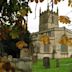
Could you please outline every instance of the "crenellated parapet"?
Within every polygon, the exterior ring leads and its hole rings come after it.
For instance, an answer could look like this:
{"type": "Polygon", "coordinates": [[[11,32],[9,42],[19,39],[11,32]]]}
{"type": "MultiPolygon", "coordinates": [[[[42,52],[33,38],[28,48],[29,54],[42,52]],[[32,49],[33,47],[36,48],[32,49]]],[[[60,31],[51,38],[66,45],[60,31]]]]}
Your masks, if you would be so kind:
{"type": "Polygon", "coordinates": [[[49,28],[58,27],[58,9],[57,7],[57,12],[52,12],[52,10],[49,10],[49,7],[47,10],[41,13],[40,14],[40,20],[39,31],[43,31],[48,29],[49,28]]]}

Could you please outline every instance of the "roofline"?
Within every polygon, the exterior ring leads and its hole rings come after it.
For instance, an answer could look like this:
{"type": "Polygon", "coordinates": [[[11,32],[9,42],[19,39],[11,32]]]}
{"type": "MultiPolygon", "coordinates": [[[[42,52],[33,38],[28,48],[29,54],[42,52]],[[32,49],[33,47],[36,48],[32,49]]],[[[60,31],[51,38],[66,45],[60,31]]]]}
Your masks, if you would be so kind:
{"type": "Polygon", "coordinates": [[[51,28],[49,29],[44,31],[31,33],[31,35],[34,34],[40,34],[45,33],[51,30],[54,31],[64,31],[64,30],[72,34],[72,31],[64,27],[53,27],[55,28],[51,28]]]}

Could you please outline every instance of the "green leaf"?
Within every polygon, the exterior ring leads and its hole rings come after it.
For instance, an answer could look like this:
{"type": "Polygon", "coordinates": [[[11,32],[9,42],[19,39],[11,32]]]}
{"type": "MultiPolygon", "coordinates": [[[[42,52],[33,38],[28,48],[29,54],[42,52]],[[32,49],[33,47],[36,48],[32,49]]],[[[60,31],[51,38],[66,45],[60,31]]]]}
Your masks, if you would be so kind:
{"type": "Polygon", "coordinates": [[[10,35],[12,38],[13,39],[19,38],[19,31],[18,27],[13,27],[11,33],[10,31],[10,35]]]}
{"type": "Polygon", "coordinates": [[[14,31],[10,32],[10,35],[12,38],[13,39],[19,38],[19,35],[17,31],[14,31]]]}

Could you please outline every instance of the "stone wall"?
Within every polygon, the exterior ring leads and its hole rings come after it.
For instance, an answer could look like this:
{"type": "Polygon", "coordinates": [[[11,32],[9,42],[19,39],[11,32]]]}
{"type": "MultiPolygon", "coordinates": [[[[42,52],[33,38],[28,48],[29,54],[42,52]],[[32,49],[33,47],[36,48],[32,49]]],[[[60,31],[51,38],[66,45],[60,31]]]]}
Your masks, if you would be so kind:
{"type": "Polygon", "coordinates": [[[11,58],[9,59],[11,64],[15,67],[15,72],[32,72],[32,58],[28,57],[24,57],[23,59],[19,58],[21,59],[13,58],[11,58]]]}

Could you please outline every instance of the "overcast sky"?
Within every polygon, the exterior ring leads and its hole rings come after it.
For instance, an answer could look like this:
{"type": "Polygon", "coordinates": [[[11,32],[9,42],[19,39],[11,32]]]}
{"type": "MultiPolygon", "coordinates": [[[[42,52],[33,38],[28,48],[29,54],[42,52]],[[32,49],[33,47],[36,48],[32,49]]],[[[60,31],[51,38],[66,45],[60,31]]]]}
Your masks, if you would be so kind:
{"type": "MultiPolygon", "coordinates": [[[[51,2],[48,0],[49,1],[47,2],[47,0],[46,0],[42,3],[38,3],[36,13],[36,18],[35,15],[35,9],[36,3],[35,2],[29,3],[30,8],[31,7],[32,12],[33,13],[29,14],[28,19],[28,29],[31,33],[36,32],[40,31],[39,30],[39,10],[41,7],[42,12],[46,10],[47,8],[47,3],[49,3],[51,2]]],[[[61,1],[61,2],[57,4],[59,5],[54,5],[54,10],[55,12],[58,6],[59,12],[59,17],[61,15],[68,16],[70,19],[72,21],[72,8],[70,7],[68,7],[67,3],[68,5],[68,1],[66,0],[65,1],[61,1]]],[[[66,24],[68,25],[64,24],[63,24],[59,22],[59,27],[63,27],[64,26],[69,29],[72,29],[72,23],[71,21],[71,24],[66,24]]],[[[50,5],[51,5],[52,4],[50,4],[50,5]]],[[[51,10],[51,7],[50,8],[51,10]]]]}

